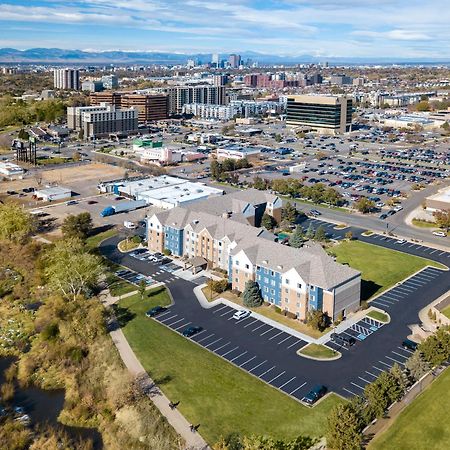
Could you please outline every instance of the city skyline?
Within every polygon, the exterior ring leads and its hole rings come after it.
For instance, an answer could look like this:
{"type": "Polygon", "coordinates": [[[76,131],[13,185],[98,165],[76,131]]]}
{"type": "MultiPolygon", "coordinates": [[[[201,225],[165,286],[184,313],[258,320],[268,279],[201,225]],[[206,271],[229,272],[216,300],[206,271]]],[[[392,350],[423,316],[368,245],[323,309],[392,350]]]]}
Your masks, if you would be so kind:
{"type": "Polygon", "coordinates": [[[250,51],[285,56],[311,55],[317,57],[351,57],[450,58],[450,39],[448,10],[443,0],[433,0],[429,2],[382,1],[322,0],[314,2],[299,0],[262,1],[258,0],[225,0],[219,3],[206,0],[176,0],[163,2],[158,0],[138,0],[131,2],[120,0],[76,0],[65,2],[54,0],[10,0],[0,2],[0,25],[3,31],[0,36],[0,47],[11,47],[25,49],[36,47],[90,50],[156,51],[182,53],[227,53],[250,51]]]}

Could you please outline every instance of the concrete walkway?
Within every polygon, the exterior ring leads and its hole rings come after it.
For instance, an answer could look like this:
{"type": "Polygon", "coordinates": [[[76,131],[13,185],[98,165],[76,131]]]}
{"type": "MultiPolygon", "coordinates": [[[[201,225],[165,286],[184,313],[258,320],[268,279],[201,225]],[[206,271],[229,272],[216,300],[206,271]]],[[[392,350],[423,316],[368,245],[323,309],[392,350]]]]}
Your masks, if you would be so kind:
{"type": "MultiPolygon", "coordinates": [[[[171,409],[169,405],[170,401],[149,376],[131,348],[114,316],[110,335],[121,357],[123,362],[133,377],[138,378],[143,389],[154,404],[174,429],[181,437],[185,443],[184,450],[210,450],[210,448],[198,432],[191,431],[190,427],[191,425],[181,413],[176,409],[171,409]]],[[[113,305],[119,298],[119,297],[104,297],[102,303],[105,305],[113,305]]],[[[133,292],[120,297],[124,298],[136,294],[133,292]]]]}

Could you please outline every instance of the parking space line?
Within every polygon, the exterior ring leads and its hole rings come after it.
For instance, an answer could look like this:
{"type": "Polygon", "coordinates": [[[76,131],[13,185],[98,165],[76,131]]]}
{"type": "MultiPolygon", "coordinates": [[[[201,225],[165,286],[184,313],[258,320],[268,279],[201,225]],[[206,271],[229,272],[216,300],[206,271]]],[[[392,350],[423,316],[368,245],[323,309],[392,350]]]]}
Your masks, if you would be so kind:
{"type": "Polygon", "coordinates": [[[289,395],[292,395],[308,383],[306,382],[303,383],[303,384],[299,386],[291,392],[290,391],[289,395]]]}
{"type": "Polygon", "coordinates": [[[267,370],[263,373],[258,376],[258,378],[261,378],[266,374],[275,368],[277,366],[275,366],[271,367],[271,368],[267,370]]]}
{"type": "Polygon", "coordinates": [[[228,314],[236,312],[235,311],[235,310],[231,308],[230,310],[225,312],[222,314],[220,314],[220,317],[222,317],[228,314]]]}
{"type": "Polygon", "coordinates": [[[244,329],[245,328],[253,324],[259,320],[260,319],[253,319],[252,322],[247,323],[249,324],[244,325],[244,329]]]}
{"type": "Polygon", "coordinates": [[[384,370],[380,369],[377,367],[372,365],[372,367],[381,372],[384,372],[384,370]]]}
{"type": "Polygon", "coordinates": [[[276,330],[277,330],[276,328],[272,327],[268,330],[267,330],[260,334],[260,336],[262,336],[271,331],[276,330]]]}
{"type": "Polygon", "coordinates": [[[263,324],[251,330],[252,332],[257,330],[261,328],[267,324],[263,323],[261,323],[263,324]]]}
{"type": "Polygon", "coordinates": [[[407,359],[408,357],[404,355],[398,353],[394,351],[392,351],[390,352],[402,358],[407,359]]]}
{"type": "Polygon", "coordinates": [[[228,307],[227,305],[223,305],[223,306],[213,311],[212,310],[213,314],[214,314],[222,310],[223,310],[223,309],[228,307]]]}
{"type": "Polygon", "coordinates": [[[345,388],[342,389],[344,390],[352,395],[357,396],[357,394],[356,394],[350,390],[349,390],[345,388]]]}
{"type": "Polygon", "coordinates": [[[189,322],[186,323],[176,328],[173,328],[177,331],[181,328],[185,327],[190,324],[193,323],[189,321],[189,322]]]}
{"type": "Polygon", "coordinates": [[[359,376],[358,377],[358,378],[367,383],[369,383],[371,382],[359,376]]]}
{"type": "Polygon", "coordinates": [[[280,331],[280,332],[273,336],[268,339],[271,340],[283,333],[284,333],[284,331],[280,331]]]}
{"type": "Polygon", "coordinates": [[[368,371],[365,371],[367,374],[375,378],[377,378],[377,375],[375,375],[368,371]]]}
{"type": "Polygon", "coordinates": [[[247,372],[250,372],[251,374],[251,372],[262,365],[268,361],[266,360],[264,361],[251,369],[247,372]]]}
{"type": "Polygon", "coordinates": [[[381,364],[382,364],[390,368],[392,367],[392,366],[379,360],[378,362],[381,364]]]}
{"type": "MultiPolygon", "coordinates": [[[[244,352],[230,360],[230,362],[234,362],[234,361],[247,353],[248,353],[248,351],[244,351],[244,352]]],[[[222,356],[224,356],[223,354],[222,356]]]]}
{"type": "Polygon", "coordinates": [[[357,387],[363,391],[364,391],[364,387],[362,387],[357,384],[353,382],[350,382],[351,385],[352,383],[352,385],[357,387]]]}
{"type": "Polygon", "coordinates": [[[240,365],[239,367],[243,368],[241,367],[243,366],[249,362],[256,358],[256,356],[253,356],[253,357],[249,359],[245,362],[240,365]]]}
{"type": "Polygon", "coordinates": [[[181,319],[174,321],[176,322],[171,322],[170,324],[166,322],[165,324],[169,326],[170,327],[171,327],[176,324],[183,321],[184,320],[186,319],[182,318],[181,319]]]}
{"type": "Polygon", "coordinates": [[[286,371],[281,372],[280,374],[273,378],[269,381],[267,382],[270,384],[275,380],[286,373],[286,371]]]}
{"type": "Polygon", "coordinates": [[[214,336],[214,333],[213,333],[209,335],[206,337],[205,337],[198,341],[195,342],[200,343],[204,341],[213,336],[214,336]]]}
{"type": "Polygon", "coordinates": [[[395,304],[395,302],[391,300],[387,300],[384,296],[379,298],[378,297],[377,301],[384,302],[385,302],[391,305],[395,304]]]}
{"type": "Polygon", "coordinates": [[[279,345],[281,344],[292,337],[294,336],[290,335],[289,336],[285,338],[281,341],[276,344],[279,345]]]}
{"type": "Polygon", "coordinates": [[[225,344],[215,349],[213,349],[211,350],[215,353],[219,350],[225,347],[230,344],[230,341],[225,344]]]}
{"type": "Polygon", "coordinates": [[[218,339],[212,342],[205,346],[203,347],[208,348],[210,348],[208,347],[222,340],[224,338],[218,338],[218,339]]]}
{"type": "Polygon", "coordinates": [[[171,319],[176,317],[179,315],[175,314],[169,317],[164,319],[165,320],[160,320],[160,322],[165,323],[166,320],[171,320],[171,319]]]}
{"type": "Polygon", "coordinates": [[[375,300],[370,303],[377,305],[378,305],[383,308],[388,308],[389,310],[390,306],[385,305],[381,303],[377,302],[377,300],[375,300]]]}
{"type": "Polygon", "coordinates": [[[168,314],[172,313],[173,312],[169,310],[167,311],[166,311],[158,315],[158,318],[160,318],[168,314]]]}
{"type": "Polygon", "coordinates": [[[388,356],[386,356],[384,357],[399,364],[403,365],[406,363],[397,360],[388,356]]]}
{"type": "Polygon", "coordinates": [[[293,377],[278,388],[278,389],[282,389],[284,387],[296,378],[295,376],[293,377]]]}
{"type": "Polygon", "coordinates": [[[403,297],[399,298],[391,297],[387,294],[386,294],[382,297],[385,298],[386,298],[396,303],[400,301],[403,297]]]}
{"type": "Polygon", "coordinates": [[[230,350],[224,354],[220,355],[220,356],[224,357],[230,353],[231,353],[240,347],[238,346],[236,347],[231,350],[230,350]]]}
{"type": "Polygon", "coordinates": [[[406,287],[403,285],[399,286],[398,287],[397,285],[396,290],[402,290],[407,291],[405,292],[409,295],[412,292],[416,290],[418,288],[414,288],[406,287]]]}
{"type": "Polygon", "coordinates": [[[406,352],[410,354],[413,354],[414,352],[408,349],[406,349],[402,347],[397,347],[397,348],[406,352]]]}
{"type": "Polygon", "coordinates": [[[295,345],[300,343],[301,342],[303,341],[299,340],[287,347],[287,349],[288,349],[295,345]]]}

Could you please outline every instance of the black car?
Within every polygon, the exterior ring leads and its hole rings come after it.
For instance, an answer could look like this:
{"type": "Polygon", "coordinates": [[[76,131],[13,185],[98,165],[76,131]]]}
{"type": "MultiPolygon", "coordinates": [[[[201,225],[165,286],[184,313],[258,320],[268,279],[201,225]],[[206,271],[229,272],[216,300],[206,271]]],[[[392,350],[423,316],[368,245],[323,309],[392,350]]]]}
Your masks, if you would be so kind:
{"type": "Polygon", "coordinates": [[[312,390],[308,392],[305,397],[304,396],[302,400],[306,403],[310,405],[312,405],[315,403],[327,393],[327,388],[323,385],[315,385],[312,390]]]}
{"type": "Polygon", "coordinates": [[[409,339],[405,339],[402,343],[402,347],[407,350],[414,351],[417,349],[418,345],[417,343],[409,339]]]}
{"type": "Polygon", "coordinates": [[[197,334],[203,330],[203,328],[199,326],[191,326],[183,330],[182,334],[186,337],[191,337],[197,334]]]}
{"type": "Polygon", "coordinates": [[[348,336],[340,334],[333,333],[331,336],[331,341],[343,346],[348,347],[349,347],[355,344],[356,342],[355,338],[348,336]]]}
{"type": "Polygon", "coordinates": [[[158,306],[155,307],[146,312],[145,315],[150,318],[153,317],[155,317],[165,311],[166,311],[166,308],[158,305],[158,306]]]}

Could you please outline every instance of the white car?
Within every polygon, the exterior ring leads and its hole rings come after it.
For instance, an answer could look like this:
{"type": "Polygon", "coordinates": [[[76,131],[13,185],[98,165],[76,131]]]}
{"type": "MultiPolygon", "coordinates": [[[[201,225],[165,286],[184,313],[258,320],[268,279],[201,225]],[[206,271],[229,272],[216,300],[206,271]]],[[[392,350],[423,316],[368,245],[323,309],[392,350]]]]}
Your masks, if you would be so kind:
{"type": "Polygon", "coordinates": [[[398,244],[402,244],[406,243],[406,240],[404,239],[400,239],[395,242],[398,244]]]}
{"type": "Polygon", "coordinates": [[[393,208],[393,209],[398,212],[402,210],[404,208],[400,205],[396,206],[393,208]]]}
{"type": "Polygon", "coordinates": [[[240,310],[236,312],[232,315],[233,319],[238,320],[245,318],[249,316],[250,316],[251,312],[248,310],[240,310]]]}
{"type": "Polygon", "coordinates": [[[433,235],[440,237],[446,237],[446,233],[442,231],[435,231],[434,230],[433,235]]]}

